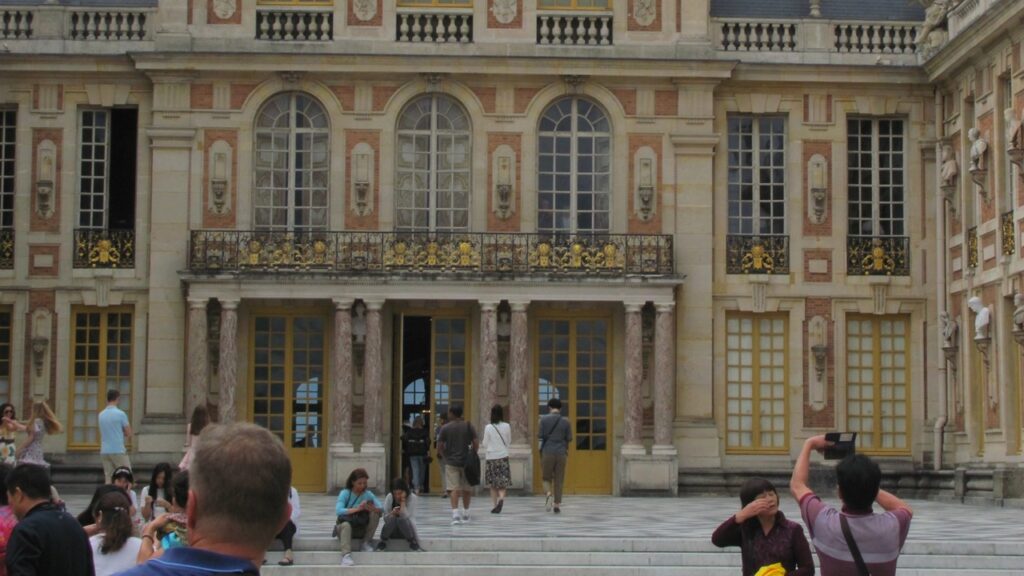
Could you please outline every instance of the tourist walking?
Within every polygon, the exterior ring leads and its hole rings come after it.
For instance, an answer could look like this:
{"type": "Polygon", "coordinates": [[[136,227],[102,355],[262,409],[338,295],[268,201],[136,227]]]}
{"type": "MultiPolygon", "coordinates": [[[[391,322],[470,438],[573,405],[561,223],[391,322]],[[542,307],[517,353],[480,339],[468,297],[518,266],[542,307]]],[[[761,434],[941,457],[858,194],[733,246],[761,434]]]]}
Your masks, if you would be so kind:
{"type": "Polygon", "coordinates": [[[740,547],[743,564],[742,576],[753,576],[766,566],[777,565],[785,570],[785,574],[795,576],[814,576],[815,569],[809,545],[800,524],[787,519],[779,509],[779,496],[774,485],[764,478],[751,478],[745,482],[740,491],[741,510],[726,519],[712,534],[712,543],[721,548],[732,546],[740,547]]]}
{"type": "Polygon", "coordinates": [[[409,459],[412,475],[412,488],[414,493],[420,494],[423,489],[430,442],[429,433],[424,426],[423,417],[418,414],[413,419],[412,427],[406,431],[403,440],[403,445],[409,459]]]}
{"type": "Polygon", "coordinates": [[[545,492],[545,510],[560,514],[560,508],[569,448],[569,444],[572,440],[572,431],[570,423],[561,413],[562,404],[559,398],[551,398],[548,402],[549,413],[540,418],[539,431],[542,472],[542,480],[545,492]]]}
{"type": "Polygon", "coordinates": [[[96,576],[109,576],[134,567],[142,541],[141,539],[133,536],[133,526],[130,514],[130,503],[125,495],[119,492],[111,492],[101,498],[96,508],[98,533],[90,537],[95,572],[96,576]]]}
{"type": "Polygon", "coordinates": [[[194,447],[200,434],[205,427],[211,423],[211,418],[206,404],[200,404],[194,408],[188,425],[186,431],[186,452],[179,464],[179,470],[188,470],[191,461],[194,453],[194,447]]]}
{"type": "Polygon", "coordinates": [[[899,554],[907,537],[913,513],[909,506],[897,497],[880,488],[881,468],[869,457],[855,453],[844,458],[835,468],[839,495],[843,505],[842,511],[824,503],[807,485],[811,452],[824,450],[829,444],[823,435],[807,438],[795,465],[790,483],[791,493],[799,504],[803,520],[808,529],[818,555],[822,574],[829,575],[844,575],[870,574],[874,576],[891,576],[895,574],[899,554]],[[871,506],[876,502],[885,512],[874,513],[871,506]]]}
{"type": "Polygon", "coordinates": [[[451,491],[451,513],[453,525],[469,522],[472,489],[465,475],[465,468],[470,449],[475,453],[479,447],[479,441],[475,430],[471,423],[463,420],[463,409],[461,405],[452,405],[449,410],[449,421],[441,430],[438,441],[438,452],[443,455],[447,488],[451,491]],[[462,504],[461,513],[459,509],[460,495],[462,504]]]}
{"type": "Polygon", "coordinates": [[[301,509],[298,490],[291,486],[289,493],[288,501],[291,507],[291,513],[288,521],[275,538],[282,541],[284,552],[283,558],[277,563],[282,566],[290,566],[294,564],[293,544],[295,535],[297,534],[297,522],[301,514],[301,509]]]}
{"type": "Polygon", "coordinates": [[[445,473],[445,465],[443,455],[439,448],[439,441],[441,432],[447,423],[447,414],[441,414],[438,418],[437,427],[434,436],[434,444],[437,457],[441,486],[442,486],[441,497],[446,498],[450,497],[450,491],[447,483],[447,479],[445,473]]]}
{"type": "Polygon", "coordinates": [[[64,429],[48,405],[45,401],[38,401],[33,404],[31,419],[25,429],[29,439],[17,451],[17,460],[23,463],[34,464],[48,468],[49,464],[44,459],[42,442],[46,434],[58,434],[64,429]]]}
{"type": "Polygon", "coordinates": [[[74,518],[54,505],[51,500],[50,477],[47,467],[22,462],[5,477],[9,505],[19,520],[12,533],[7,545],[5,561],[8,575],[16,576],[94,576],[94,570],[91,545],[85,532],[74,518]]]}
{"type": "Polygon", "coordinates": [[[511,442],[511,427],[503,418],[503,406],[495,404],[491,409],[490,416],[490,423],[484,428],[483,443],[483,448],[485,452],[485,481],[489,487],[492,501],[492,513],[498,514],[502,511],[507,489],[511,484],[508,448],[511,442]]]}
{"type": "Polygon", "coordinates": [[[417,532],[415,524],[415,516],[418,505],[418,496],[412,493],[404,479],[399,477],[394,479],[391,484],[391,489],[384,502],[384,516],[380,539],[375,549],[379,551],[386,549],[387,542],[397,530],[399,536],[407,541],[411,550],[416,551],[420,550],[417,532]]]}
{"type": "Polygon", "coordinates": [[[118,407],[120,392],[114,388],[107,391],[107,407],[99,413],[98,422],[101,440],[101,459],[104,471],[104,482],[109,482],[113,471],[120,467],[132,468],[126,449],[126,443],[132,435],[130,424],[126,413],[118,407]]]}
{"type": "Polygon", "coordinates": [[[12,403],[2,403],[0,406],[0,420],[0,463],[6,464],[12,467],[16,464],[16,433],[24,429],[24,425],[20,424],[16,419],[16,411],[12,403]]]}
{"type": "Polygon", "coordinates": [[[141,512],[143,519],[148,522],[161,514],[167,513],[170,509],[170,488],[174,473],[170,463],[162,462],[155,466],[151,475],[151,483],[139,493],[142,501],[141,512]]]}
{"type": "Polygon", "coordinates": [[[380,520],[383,505],[373,492],[367,489],[369,475],[364,468],[357,468],[351,472],[346,482],[345,489],[339,493],[336,504],[337,523],[335,529],[342,555],[341,566],[351,566],[355,564],[351,554],[352,538],[363,538],[362,551],[373,551],[372,540],[380,520]]]}

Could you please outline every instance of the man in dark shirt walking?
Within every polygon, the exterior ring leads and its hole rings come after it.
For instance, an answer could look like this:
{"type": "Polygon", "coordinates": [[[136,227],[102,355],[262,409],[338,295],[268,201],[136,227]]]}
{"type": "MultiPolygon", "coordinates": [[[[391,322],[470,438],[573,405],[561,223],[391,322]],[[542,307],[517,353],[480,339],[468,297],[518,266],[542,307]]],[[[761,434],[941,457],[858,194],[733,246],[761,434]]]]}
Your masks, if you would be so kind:
{"type": "Polygon", "coordinates": [[[11,576],[94,576],[92,549],[87,535],[75,518],[53,505],[50,500],[50,477],[46,467],[30,464],[21,464],[12,470],[6,480],[9,504],[20,521],[12,532],[7,548],[6,560],[7,574],[11,576]]]}
{"type": "Polygon", "coordinates": [[[443,455],[446,484],[451,493],[452,525],[468,522],[472,490],[466,478],[465,469],[469,450],[477,451],[479,443],[475,429],[470,423],[462,419],[464,409],[459,405],[453,405],[449,410],[449,422],[441,429],[438,440],[438,451],[443,455]],[[458,506],[460,493],[462,498],[463,510],[460,515],[458,506]]]}

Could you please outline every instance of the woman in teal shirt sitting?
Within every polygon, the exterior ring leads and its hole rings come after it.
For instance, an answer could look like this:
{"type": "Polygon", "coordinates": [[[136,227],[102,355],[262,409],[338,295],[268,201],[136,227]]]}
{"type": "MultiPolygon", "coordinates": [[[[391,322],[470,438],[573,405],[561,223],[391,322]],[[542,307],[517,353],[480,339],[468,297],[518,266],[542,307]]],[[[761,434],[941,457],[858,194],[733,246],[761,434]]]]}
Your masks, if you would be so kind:
{"type": "Polygon", "coordinates": [[[351,541],[353,537],[363,538],[362,550],[368,552],[373,550],[372,540],[381,517],[382,503],[371,491],[367,490],[368,474],[364,468],[357,468],[351,472],[346,482],[346,487],[338,496],[336,505],[337,523],[335,531],[339,539],[342,556],[341,566],[354,566],[354,561],[351,555],[351,541]]]}

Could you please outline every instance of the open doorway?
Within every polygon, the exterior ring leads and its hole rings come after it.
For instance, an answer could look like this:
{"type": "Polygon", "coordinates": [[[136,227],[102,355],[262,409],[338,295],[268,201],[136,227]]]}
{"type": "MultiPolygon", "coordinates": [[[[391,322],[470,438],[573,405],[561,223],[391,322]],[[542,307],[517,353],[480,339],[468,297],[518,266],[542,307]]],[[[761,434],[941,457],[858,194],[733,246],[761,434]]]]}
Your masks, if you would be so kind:
{"type": "MultiPolygon", "coordinates": [[[[427,452],[432,446],[432,428],[433,421],[430,408],[431,356],[432,341],[431,318],[422,316],[403,316],[401,351],[402,349],[401,392],[401,433],[400,440],[401,462],[401,475],[415,490],[412,456],[423,456],[423,439],[425,435],[427,452]]],[[[421,486],[428,492],[430,483],[430,468],[424,465],[422,471],[421,486]]]]}

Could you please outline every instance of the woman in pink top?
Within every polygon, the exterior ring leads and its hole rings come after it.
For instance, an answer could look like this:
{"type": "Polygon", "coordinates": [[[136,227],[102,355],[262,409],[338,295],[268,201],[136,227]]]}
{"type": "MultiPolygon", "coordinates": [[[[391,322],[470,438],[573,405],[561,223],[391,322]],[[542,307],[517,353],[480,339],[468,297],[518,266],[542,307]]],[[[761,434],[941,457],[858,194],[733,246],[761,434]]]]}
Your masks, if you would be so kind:
{"type": "Polygon", "coordinates": [[[0,576],[6,576],[7,572],[6,567],[6,555],[7,547],[11,534],[17,523],[17,518],[8,503],[8,499],[6,485],[6,478],[12,467],[6,464],[0,464],[0,576]]]}

